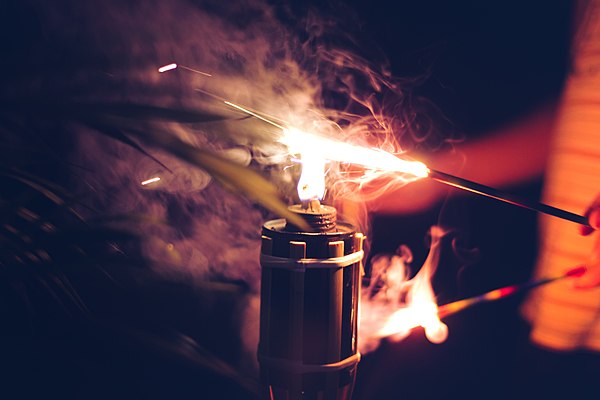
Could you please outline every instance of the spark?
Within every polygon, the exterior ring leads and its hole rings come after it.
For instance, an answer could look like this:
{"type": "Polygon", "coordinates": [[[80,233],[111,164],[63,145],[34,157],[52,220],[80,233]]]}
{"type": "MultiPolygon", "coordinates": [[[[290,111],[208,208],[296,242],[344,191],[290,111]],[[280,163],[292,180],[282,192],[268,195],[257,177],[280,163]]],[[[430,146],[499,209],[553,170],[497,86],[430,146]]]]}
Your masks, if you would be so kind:
{"type": "Polygon", "coordinates": [[[179,66],[175,63],[170,63],[172,64],[165,65],[159,68],[158,67],[158,72],[161,73],[176,69],[179,66]]]}
{"type": "Polygon", "coordinates": [[[198,70],[188,67],[181,65],[179,65],[180,68],[196,73],[200,74],[205,76],[212,77],[212,75],[208,73],[198,70]]]}
{"type": "Polygon", "coordinates": [[[159,177],[154,177],[152,178],[151,178],[141,182],[141,185],[144,186],[155,182],[160,181],[161,178],[159,177]]]}
{"type": "Polygon", "coordinates": [[[208,73],[189,67],[183,65],[179,65],[176,63],[171,63],[158,68],[158,72],[161,73],[165,72],[179,68],[183,69],[199,74],[210,77],[212,77],[212,75],[208,73]]]}

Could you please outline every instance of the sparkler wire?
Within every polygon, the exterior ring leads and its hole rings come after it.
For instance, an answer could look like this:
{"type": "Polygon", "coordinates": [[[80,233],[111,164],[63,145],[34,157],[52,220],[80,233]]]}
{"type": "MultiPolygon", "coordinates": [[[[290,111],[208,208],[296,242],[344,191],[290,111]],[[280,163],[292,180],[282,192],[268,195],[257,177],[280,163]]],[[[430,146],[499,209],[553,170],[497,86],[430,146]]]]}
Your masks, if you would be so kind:
{"type": "Polygon", "coordinates": [[[439,171],[430,169],[429,178],[433,179],[437,181],[457,188],[465,190],[514,205],[553,216],[579,224],[589,227],[591,227],[587,217],[580,215],[542,203],[535,202],[520,198],[517,196],[471,181],[439,171]]]}

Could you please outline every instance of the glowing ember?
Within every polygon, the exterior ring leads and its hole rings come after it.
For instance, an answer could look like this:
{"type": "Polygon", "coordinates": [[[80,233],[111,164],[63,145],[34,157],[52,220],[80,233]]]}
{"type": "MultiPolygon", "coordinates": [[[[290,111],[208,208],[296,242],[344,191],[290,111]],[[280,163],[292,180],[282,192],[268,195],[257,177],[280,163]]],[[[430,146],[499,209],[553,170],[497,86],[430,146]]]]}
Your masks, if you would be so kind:
{"type": "Polygon", "coordinates": [[[160,181],[161,178],[159,177],[154,177],[147,180],[141,182],[141,185],[144,186],[155,182],[160,181]]]}

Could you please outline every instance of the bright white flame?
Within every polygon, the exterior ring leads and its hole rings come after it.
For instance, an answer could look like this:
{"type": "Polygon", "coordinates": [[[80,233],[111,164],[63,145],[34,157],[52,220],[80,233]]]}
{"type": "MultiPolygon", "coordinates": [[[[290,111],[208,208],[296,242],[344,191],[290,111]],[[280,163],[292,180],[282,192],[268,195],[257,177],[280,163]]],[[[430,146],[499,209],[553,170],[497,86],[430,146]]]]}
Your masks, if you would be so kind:
{"type": "Polygon", "coordinates": [[[145,186],[146,185],[159,181],[160,181],[161,178],[159,177],[155,177],[151,178],[141,182],[141,185],[145,186]]]}
{"type": "Polygon", "coordinates": [[[321,136],[309,133],[293,128],[288,128],[283,130],[283,135],[280,139],[280,142],[286,145],[292,153],[300,153],[303,155],[311,152],[318,151],[324,158],[328,160],[360,165],[371,169],[389,172],[403,173],[411,175],[415,178],[423,178],[428,176],[430,172],[426,165],[420,162],[401,159],[390,153],[381,150],[359,146],[326,138],[321,136]]]}
{"type": "Polygon", "coordinates": [[[298,191],[301,198],[321,198],[324,194],[314,194],[321,189],[320,177],[317,184],[316,171],[325,171],[323,166],[326,161],[332,161],[363,166],[367,169],[356,181],[362,185],[384,175],[392,175],[397,183],[405,183],[429,176],[430,172],[426,165],[420,162],[407,160],[400,158],[395,155],[379,149],[369,148],[330,139],[294,128],[288,128],[254,111],[226,100],[223,101],[227,105],[270,124],[282,130],[282,135],[278,141],[286,146],[291,154],[302,154],[303,171],[310,171],[310,180],[306,175],[303,179],[303,184],[298,186],[298,191]],[[305,185],[305,182],[310,182],[310,187],[305,185]],[[308,164],[314,162],[314,166],[308,164]],[[312,188],[313,184],[317,188],[312,188]],[[303,193],[308,190],[308,194],[303,193]]]}
{"type": "Polygon", "coordinates": [[[161,73],[176,69],[179,66],[175,63],[172,63],[158,68],[158,72],[161,73]]]}
{"type": "Polygon", "coordinates": [[[325,160],[317,149],[313,151],[301,153],[302,165],[302,171],[297,188],[300,200],[322,199],[325,192],[325,160]]]}

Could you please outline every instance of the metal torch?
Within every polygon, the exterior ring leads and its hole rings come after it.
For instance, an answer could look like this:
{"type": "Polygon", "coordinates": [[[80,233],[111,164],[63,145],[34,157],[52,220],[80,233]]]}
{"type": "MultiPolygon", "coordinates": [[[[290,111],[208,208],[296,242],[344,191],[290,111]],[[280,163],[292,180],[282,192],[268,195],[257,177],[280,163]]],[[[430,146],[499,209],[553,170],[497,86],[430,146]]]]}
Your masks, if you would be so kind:
{"type": "Polygon", "coordinates": [[[357,367],[360,357],[357,346],[358,318],[364,236],[351,225],[338,221],[335,207],[322,205],[316,200],[291,206],[290,210],[301,215],[311,227],[314,232],[304,232],[282,219],[269,221],[264,224],[262,231],[261,264],[262,268],[260,322],[260,338],[258,352],[263,399],[351,399],[357,367]]]}

